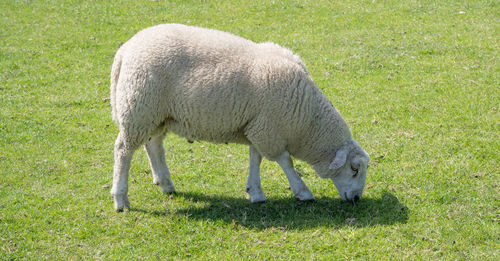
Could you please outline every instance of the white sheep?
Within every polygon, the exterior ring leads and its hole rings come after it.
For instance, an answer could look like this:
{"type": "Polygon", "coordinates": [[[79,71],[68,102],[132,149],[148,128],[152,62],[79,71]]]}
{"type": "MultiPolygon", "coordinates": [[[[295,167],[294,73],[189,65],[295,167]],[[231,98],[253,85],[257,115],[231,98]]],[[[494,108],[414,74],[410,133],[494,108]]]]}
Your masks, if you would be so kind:
{"type": "Polygon", "coordinates": [[[246,190],[252,202],[262,202],[267,200],[260,183],[260,164],[263,156],[278,163],[285,173],[293,193],[298,200],[313,200],[314,196],[294,170],[291,156],[309,162],[321,178],[331,178],[343,200],[357,201],[363,192],[369,156],[352,138],[348,126],[339,113],[312,80],[300,58],[287,49],[272,43],[256,43],[225,32],[176,24],[162,24],[142,30],[120,47],[115,56],[111,74],[111,94],[112,116],[119,129],[114,150],[114,169],[112,190],[115,209],[119,211],[130,207],[128,196],[128,174],[133,152],[144,143],[152,170],[154,182],[168,194],[175,191],[165,160],[163,141],[166,133],[170,131],[186,138],[190,141],[203,140],[218,143],[232,142],[249,145],[250,163],[246,190]]]}

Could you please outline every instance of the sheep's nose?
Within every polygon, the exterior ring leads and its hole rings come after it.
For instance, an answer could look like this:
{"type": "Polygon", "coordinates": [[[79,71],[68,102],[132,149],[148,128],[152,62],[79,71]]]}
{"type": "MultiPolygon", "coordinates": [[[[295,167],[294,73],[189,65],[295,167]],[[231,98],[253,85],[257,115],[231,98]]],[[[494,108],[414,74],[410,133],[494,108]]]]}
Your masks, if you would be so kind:
{"type": "Polygon", "coordinates": [[[355,203],[359,201],[360,197],[357,195],[356,194],[353,198],[353,202],[355,203]]]}

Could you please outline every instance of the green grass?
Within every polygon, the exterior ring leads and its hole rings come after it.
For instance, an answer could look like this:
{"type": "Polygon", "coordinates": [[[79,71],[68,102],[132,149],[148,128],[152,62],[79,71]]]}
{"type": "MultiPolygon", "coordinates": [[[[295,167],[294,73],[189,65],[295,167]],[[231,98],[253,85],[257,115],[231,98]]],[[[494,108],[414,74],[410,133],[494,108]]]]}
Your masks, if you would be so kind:
{"type": "Polygon", "coordinates": [[[102,259],[313,259],[329,260],[336,259],[499,259],[500,80],[499,49],[500,10],[498,1],[143,1],[5,1],[0,2],[0,170],[0,260],[23,259],[75,260],[102,259]],[[125,213],[115,213],[109,191],[112,168],[112,151],[117,129],[112,121],[108,101],[110,67],[117,47],[142,28],[168,21],[224,30],[258,42],[272,41],[289,48],[302,57],[315,81],[347,120],[355,137],[372,158],[363,199],[355,206],[342,202],[330,181],[321,179],[303,161],[295,164],[318,200],[309,204],[293,200],[284,174],[275,163],[264,161],[262,168],[263,186],[268,198],[268,203],[251,205],[244,191],[248,161],[247,148],[240,145],[189,144],[183,139],[171,134],[166,138],[167,159],[178,193],[174,196],[164,195],[153,185],[145,151],[138,150],[132,164],[129,193],[132,209],[125,213]]]}

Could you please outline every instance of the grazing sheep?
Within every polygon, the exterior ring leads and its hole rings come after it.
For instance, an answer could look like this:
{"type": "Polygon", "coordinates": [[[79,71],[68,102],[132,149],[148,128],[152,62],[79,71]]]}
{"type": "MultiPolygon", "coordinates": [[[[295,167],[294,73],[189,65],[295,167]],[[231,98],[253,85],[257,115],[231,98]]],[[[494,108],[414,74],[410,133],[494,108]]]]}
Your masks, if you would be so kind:
{"type": "Polygon", "coordinates": [[[220,31],[176,24],[164,24],[142,30],[120,47],[115,56],[111,74],[111,94],[112,116],[119,129],[114,150],[114,172],[111,193],[114,198],[114,208],[119,211],[130,207],[128,196],[128,174],[133,152],[144,143],[152,170],[154,182],[168,194],[175,191],[165,160],[163,142],[166,132],[170,131],[184,137],[189,141],[202,140],[218,143],[232,142],[249,145],[250,165],[246,190],[252,202],[262,202],[266,200],[260,181],[260,164],[263,156],[278,163],[285,173],[293,193],[298,200],[313,200],[314,196],[294,170],[291,155],[310,163],[320,177],[332,179],[343,200],[357,201],[363,192],[369,156],[352,138],[347,124],[330,102],[313,82],[300,58],[288,50],[272,43],[257,43],[220,31]]]}

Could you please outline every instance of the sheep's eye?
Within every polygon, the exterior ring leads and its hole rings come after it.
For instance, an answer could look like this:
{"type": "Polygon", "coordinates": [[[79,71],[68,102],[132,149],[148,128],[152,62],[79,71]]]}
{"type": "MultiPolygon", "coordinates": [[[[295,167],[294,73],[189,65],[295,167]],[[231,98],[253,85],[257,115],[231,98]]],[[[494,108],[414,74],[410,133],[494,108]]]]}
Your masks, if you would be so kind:
{"type": "Polygon", "coordinates": [[[356,177],[358,173],[358,169],[355,168],[351,166],[352,171],[354,171],[355,172],[353,176],[354,177],[356,177]]]}

